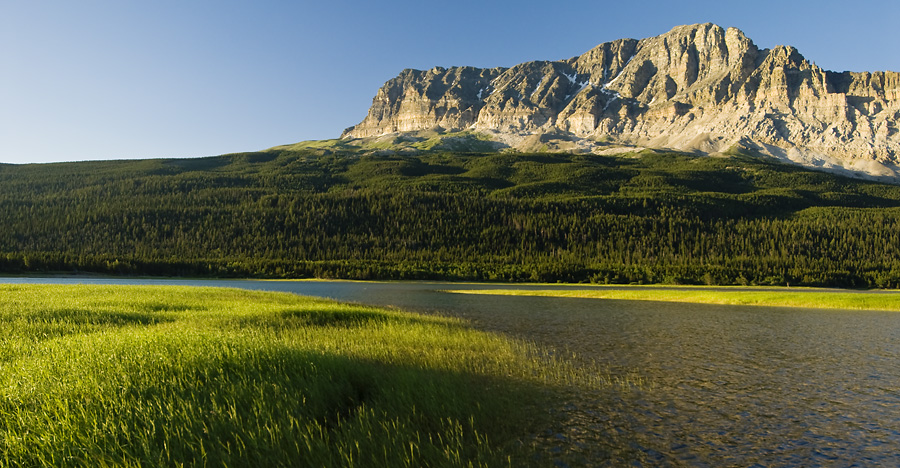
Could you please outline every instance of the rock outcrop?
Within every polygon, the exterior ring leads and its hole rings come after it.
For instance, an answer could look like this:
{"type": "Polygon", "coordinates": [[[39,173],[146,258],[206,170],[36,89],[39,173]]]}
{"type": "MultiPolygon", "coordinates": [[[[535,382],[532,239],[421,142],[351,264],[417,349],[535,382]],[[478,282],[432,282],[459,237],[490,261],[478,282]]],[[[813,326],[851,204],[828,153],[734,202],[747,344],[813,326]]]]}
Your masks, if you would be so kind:
{"type": "Polygon", "coordinates": [[[900,158],[900,72],[839,73],[823,70],[790,46],[760,49],[738,29],[703,24],[677,27],[660,36],[640,40],[623,39],[599,45],[580,56],[566,60],[530,62],[509,68],[437,67],[427,71],[405,70],[379,90],[364,121],[342,133],[345,139],[373,137],[396,133],[434,130],[450,132],[473,129],[516,148],[533,141],[563,138],[582,151],[607,151],[616,146],[636,146],[712,154],[739,147],[804,165],[889,178],[898,177],[900,158]]]}

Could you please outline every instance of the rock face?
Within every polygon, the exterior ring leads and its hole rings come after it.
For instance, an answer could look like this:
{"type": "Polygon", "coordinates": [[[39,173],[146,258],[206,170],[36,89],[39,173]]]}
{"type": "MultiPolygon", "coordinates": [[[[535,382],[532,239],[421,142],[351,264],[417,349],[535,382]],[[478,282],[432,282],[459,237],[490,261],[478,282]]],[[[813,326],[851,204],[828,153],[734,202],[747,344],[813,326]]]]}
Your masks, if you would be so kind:
{"type": "Polygon", "coordinates": [[[898,177],[900,158],[900,72],[837,73],[820,69],[790,46],[760,49],[738,29],[701,24],[677,27],[660,36],[640,40],[623,39],[599,45],[580,56],[561,61],[530,62],[507,68],[437,67],[428,71],[406,70],[380,88],[364,121],[344,131],[342,138],[361,138],[426,130],[448,131],[475,130],[516,147],[538,140],[567,139],[583,151],[609,151],[612,145],[637,146],[711,154],[739,147],[808,166],[893,178],[898,177]]]}

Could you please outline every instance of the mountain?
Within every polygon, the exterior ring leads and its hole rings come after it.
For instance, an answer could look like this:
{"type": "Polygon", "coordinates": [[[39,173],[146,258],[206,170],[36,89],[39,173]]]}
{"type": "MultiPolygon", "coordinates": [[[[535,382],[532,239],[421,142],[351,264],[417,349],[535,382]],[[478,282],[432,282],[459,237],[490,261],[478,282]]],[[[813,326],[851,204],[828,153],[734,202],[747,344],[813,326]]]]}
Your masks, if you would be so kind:
{"type": "Polygon", "coordinates": [[[790,46],[761,49],[739,30],[707,23],[677,27],[662,35],[639,40],[623,39],[598,45],[582,55],[567,60],[526,62],[510,68],[438,67],[425,71],[407,69],[380,88],[364,121],[342,132],[343,143],[416,140],[425,131],[428,136],[461,133],[523,151],[568,151],[612,154],[646,147],[702,154],[745,152],[764,155],[810,167],[896,181],[900,179],[900,72],[834,72],[821,69],[790,46]]]}

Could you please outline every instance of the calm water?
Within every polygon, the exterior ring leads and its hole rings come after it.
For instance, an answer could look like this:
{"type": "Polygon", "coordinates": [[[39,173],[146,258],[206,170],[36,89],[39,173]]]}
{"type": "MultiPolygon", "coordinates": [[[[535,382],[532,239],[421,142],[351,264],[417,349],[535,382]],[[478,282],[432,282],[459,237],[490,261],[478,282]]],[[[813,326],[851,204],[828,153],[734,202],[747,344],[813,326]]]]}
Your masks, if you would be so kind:
{"type": "Polygon", "coordinates": [[[550,463],[597,466],[900,466],[900,313],[725,306],[605,300],[479,296],[442,294],[439,289],[492,288],[497,286],[420,283],[297,282],[65,279],[34,279],[0,278],[0,282],[70,282],[210,285],[285,291],[460,316],[481,328],[530,339],[559,350],[569,350],[608,369],[611,375],[639,383],[574,396],[562,407],[553,410],[561,422],[540,437],[560,458],[550,463]]]}

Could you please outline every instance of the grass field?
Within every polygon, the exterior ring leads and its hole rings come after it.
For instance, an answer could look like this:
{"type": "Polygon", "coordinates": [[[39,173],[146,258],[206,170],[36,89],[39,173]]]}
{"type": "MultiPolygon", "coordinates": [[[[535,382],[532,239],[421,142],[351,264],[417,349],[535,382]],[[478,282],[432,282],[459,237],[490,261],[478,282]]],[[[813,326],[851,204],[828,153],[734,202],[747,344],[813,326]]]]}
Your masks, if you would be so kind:
{"type": "Polygon", "coordinates": [[[348,466],[517,466],[532,459],[532,435],[547,423],[548,411],[541,410],[558,389],[587,382],[573,367],[530,344],[473,330],[460,321],[282,294],[227,289],[156,286],[91,286],[1,285],[0,290],[0,466],[348,466]]]}
{"type": "Polygon", "coordinates": [[[831,291],[810,289],[798,291],[786,289],[778,291],[763,291],[741,290],[738,286],[731,290],[706,290],[687,287],[675,289],[670,288],[626,289],[607,289],[602,286],[592,290],[518,290],[502,289],[480,290],[448,290],[449,293],[500,295],[560,297],[602,299],[635,300],[738,305],[819,308],[900,311],[900,293],[880,293],[831,291]]]}

